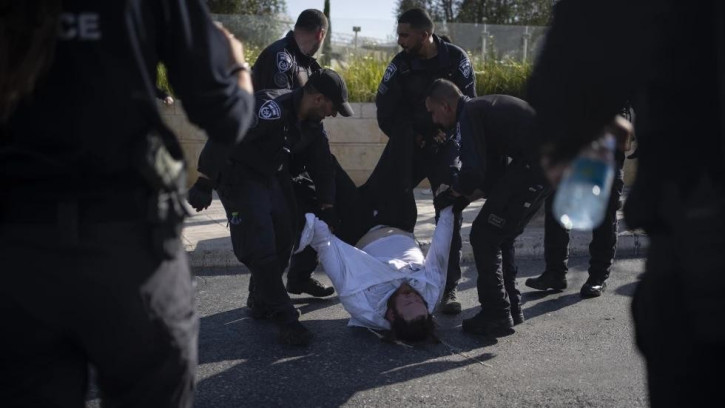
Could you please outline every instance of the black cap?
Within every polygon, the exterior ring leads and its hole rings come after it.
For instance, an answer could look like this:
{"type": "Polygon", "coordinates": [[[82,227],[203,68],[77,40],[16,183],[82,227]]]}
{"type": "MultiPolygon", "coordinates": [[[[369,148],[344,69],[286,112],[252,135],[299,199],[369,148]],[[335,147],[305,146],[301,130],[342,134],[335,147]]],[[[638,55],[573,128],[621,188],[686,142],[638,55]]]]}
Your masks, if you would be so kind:
{"type": "Polygon", "coordinates": [[[348,91],[344,80],[334,71],[330,69],[324,69],[309,76],[308,83],[322,94],[333,102],[339,114],[345,117],[349,117],[354,113],[351,106],[348,102],[348,91]]]}

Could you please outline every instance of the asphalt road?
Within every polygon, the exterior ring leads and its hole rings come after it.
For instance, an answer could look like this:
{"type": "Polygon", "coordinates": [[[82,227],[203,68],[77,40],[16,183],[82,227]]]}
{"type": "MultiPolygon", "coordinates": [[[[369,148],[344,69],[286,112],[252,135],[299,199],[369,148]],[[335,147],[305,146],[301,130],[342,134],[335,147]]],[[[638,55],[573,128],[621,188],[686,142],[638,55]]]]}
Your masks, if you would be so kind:
{"type": "MultiPolygon", "coordinates": [[[[197,269],[199,310],[201,318],[197,380],[196,407],[455,407],[630,407],[647,406],[644,365],[635,348],[629,308],[633,292],[644,265],[643,259],[620,259],[615,263],[607,292],[601,298],[581,300],[578,291],[586,279],[587,258],[575,258],[570,261],[569,288],[562,292],[537,292],[522,285],[525,278],[538,275],[542,271],[543,260],[520,259],[519,284],[524,295],[526,323],[516,327],[515,334],[495,340],[463,334],[460,328],[461,319],[476,313],[475,267],[466,264],[459,294],[465,312],[455,317],[437,316],[438,333],[442,343],[413,347],[383,343],[371,331],[346,327],[347,315],[335,296],[325,300],[293,295],[294,302],[303,313],[301,321],[316,334],[313,344],[306,348],[290,348],[275,343],[276,329],[272,323],[255,321],[248,317],[244,308],[249,273],[245,268],[197,269]]],[[[98,406],[98,400],[92,397],[87,406],[98,406]]],[[[318,272],[317,277],[330,284],[326,276],[318,272]]]]}

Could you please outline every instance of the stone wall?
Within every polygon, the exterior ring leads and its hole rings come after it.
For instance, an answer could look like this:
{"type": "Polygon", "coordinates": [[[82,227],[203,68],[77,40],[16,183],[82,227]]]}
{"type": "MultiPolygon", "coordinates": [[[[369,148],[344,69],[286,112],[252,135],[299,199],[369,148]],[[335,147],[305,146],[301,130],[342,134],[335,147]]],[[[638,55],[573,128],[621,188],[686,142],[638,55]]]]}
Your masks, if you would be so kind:
{"type": "MultiPolygon", "coordinates": [[[[348,173],[355,183],[360,184],[365,181],[377,162],[384,148],[387,138],[377,126],[375,103],[352,103],[355,114],[348,118],[339,117],[325,119],[324,123],[330,142],[331,149],[342,166],[348,173]]],[[[172,106],[160,104],[163,117],[180,140],[189,164],[189,182],[193,183],[197,177],[197,160],[206,139],[205,133],[201,130],[188,122],[180,101],[176,101],[172,106]]],[[[629,186],[633,180],[636,169],[636,160],[626,160],[625,165],[625,185],[629,186]]],[[[427,187],[425,180],[422,186],[427,187]]]]}

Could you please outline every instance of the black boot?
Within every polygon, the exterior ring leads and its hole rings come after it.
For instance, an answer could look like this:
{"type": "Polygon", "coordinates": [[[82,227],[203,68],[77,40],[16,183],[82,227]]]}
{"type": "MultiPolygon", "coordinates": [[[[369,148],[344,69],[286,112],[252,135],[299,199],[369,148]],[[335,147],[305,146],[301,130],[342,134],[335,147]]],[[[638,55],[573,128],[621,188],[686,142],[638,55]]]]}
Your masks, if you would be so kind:
{"type": "Polygon", "coordinates": [[[539,290],[546,290],[550,289],[557,290],[563,290],[567,288],[567,283],[565,275],[553,273],[548,271],[544,271],[539,277],[533,278],[529,278],[525,281],[525,285],[531,288],[539,290]]]}
{"type": "Polygon", "coordinates": [[[513,327],[514,323],[510,314],[508,314],[504,317],[496,318],[489,317],[484,315],[483,312],[480,312],[473,317],[462,321],[462,327],[463,331],[468,333],[488,336],[493,337],[503,336],[514,333],[513,327]]]}
{"type": "Polygon", "coordinates": [[[297,282],[291,282],[288,280],[286,287],[287,293],[298,294],[306,293],[314,297],[324,297],[332,295],[334,292],[334,288],[325,286],[320,282],[315,279],[310,277],[310,278],[297,282]]]}
{"type": "Polygon", "coordinates": [[[606,278],[594,277],[590,275],[585,283],[580,290],[580,294],[581,298],[589,298],[598,297],[602,295],[606,288],[606,278]]]}
{"type": "Polygon", "coordinates": [[[457,291],[455,287],[453,289],[445,291],[440,304],[439,309],[443,314],[455,315],[461,313],[461,304],[457,298],[457,291]]]}
{"type": "Polygon", "coordinates": [[[513,322],[514,325],[518,325],[524,322],[525,320],[523,312],[521,308],[520,304],[516,304],[512,303],[510,311],[513,322]]]}
{"type": "Polygon", "coordinates": [[[309,344],[313,337],[313,334],[303,325],[296,319],[288,322],[278,322],[279,331],[278,336],[278,341],[282,344],[296,346],[305,346],[309,344]]]}

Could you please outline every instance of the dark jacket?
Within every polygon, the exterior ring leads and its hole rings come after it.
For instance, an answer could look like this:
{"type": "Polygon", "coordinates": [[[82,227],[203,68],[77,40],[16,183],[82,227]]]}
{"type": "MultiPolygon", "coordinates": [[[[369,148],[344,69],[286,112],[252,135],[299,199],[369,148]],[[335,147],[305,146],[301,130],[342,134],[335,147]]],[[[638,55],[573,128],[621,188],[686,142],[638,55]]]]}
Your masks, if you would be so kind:
{"type": "Polygon", "coordinates": [[[157,63],[162,62],[167,66],[170,83],[183,102],[189,120],[204,129],[211,139],[227,145],[240,140],[250,125],[253,106],[253,96],[238,87],[236,76],[231,74],[231,57],[227,39],[212,22],[203,1],[111,1],[97,2],[64,0],[54,60],[49,72],[40,82],[34,95],[22,103],[10,118],[0,144],[0,180],[31,186],[36,182],[67,193],[102,187],[112,191],[115,184],[142,183],[136,176],[137,146],[158,119],[154,91],[157,63]]]}
{"type": "Polygon", "coordinates": [[[439,54],[429,60],[422,60],[411,56],[404,51],[398,53],[387,67],[378,89],[376,99],[378,126],[389,137],[399,134],[417,134],[431,138],[437,131],[425,106],[426,91],[433,81],[440,78],[448,79],[455,83],[466,96],[475,97],[475,77],[471,63],[465,51],[455,45],[441,41],[438,36],[432,35],[439,54]]]}
{"type": "Polygon", "coordinates": [[[297,114],[304,90],[298,89],[294,91],[284,90],[265,90],[255,93],[257,111],[256,122],[246,135],[244,141],[230,150],[226,147],[212,141],[206,143],[199,157],[199,171],[217,183],[224,177],[224,172],[229,170],[231,161],[240,164],[248,171],[264,176],[273,175],[286,168],[290,174],[298,174],[304,170],[308,171],[315,185],[320,202],[333,203],[335,195],[333,157],[330,152],[328,139],[321,121],[298,121],[297,114]]]}
{"type": "Polygon", "coordinates": [[[306,55],[301,52],[294,38],[293,31],[289,31],[285,37],[271,44],[260,53],[252,69],[254,90],[273,89],[296,89],[302,87],[312,73],[322,69],[315,58],[306,55]]]}
{"type": "Polygon", "coordinates": [[[486,192],[494,185],[505,169],[508,159],[522,161],[536,166],[539,154],[534,111],[525,101],[508,95],[487,95],[471,99],[463,97],[459,100],[456,126],[451,137],[452,146],[453,153],[448,152],[446,158],[449,163],[448,167],[452,173],[450,179],[455,190],[469,195],[476,187],[486,192]],[[455,166],[456,160],[460,160],[460,165],[455,166]],[[454,154],[457,147],[459,154],[454,154]]]}

